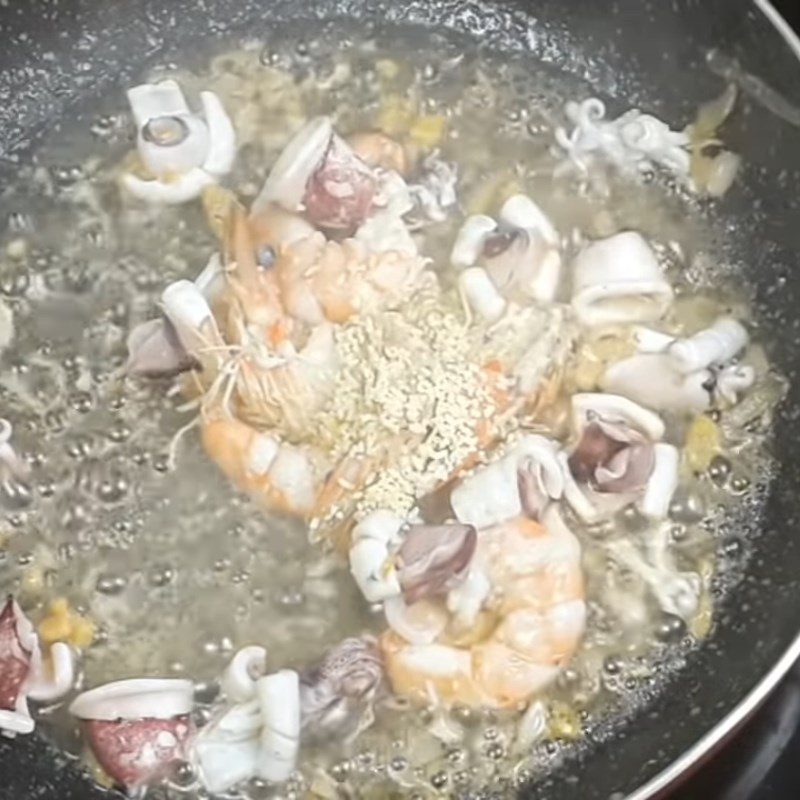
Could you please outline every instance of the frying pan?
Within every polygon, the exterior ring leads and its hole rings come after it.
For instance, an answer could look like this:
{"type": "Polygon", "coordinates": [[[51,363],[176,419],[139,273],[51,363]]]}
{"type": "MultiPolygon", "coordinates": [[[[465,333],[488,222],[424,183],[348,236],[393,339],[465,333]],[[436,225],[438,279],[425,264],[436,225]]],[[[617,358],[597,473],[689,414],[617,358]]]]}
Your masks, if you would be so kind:
{"type": "MultiPolygon", "coordinates": [[[[723,81],[707,67],[706,53],[714,47],[800,109],[800,44],[767,1],[737,0],[542,0],[518,1],[424,0],[397,2],[379,0],[6,0],[0,6],[0,182],[12,180],[18,163],[27,159],[38,137],[61,119],[74,118],[93,96],[112,90],[121,92],[151,61],[165,61],[207,38],[265,34],[280,20],[299,20],[312,31],[328,18],[354,18],[364,25],[408,24],[464,35],[471,46],[498,52],[531,52],[541,60],[588,80],[598,93],[653,112],[669,120],[689,119],[698,104],[719,92],[723,81]]],[[[718,543],[725,548],[733,538],[749,556],[740,585],[721,603],[712,639],[688,657],[686,667],[648,706],[623,724],[614,719],[561,769],[540,778],[522,793],[527,797],[552,800],[661,797],[748,718],[800,654],[800,492],[800,465],[793,448],[800,439],[800,380],[796,379],[800,350],[800,278],[796,254],[800,252],[800,131],[789,107],[768,108],[749,96],[731,132],[733,148],[745,156],[746,167],[737,184],[713,212],[712,221],[722,238],[727,263],[750,287],[760,333],[776,366],[793,381],[789,396],[777,415],[774,451],[780,464],[763,514],[745,508],[718,543]]],[[[37,735],[0,742],[0,799],[92,800],[109,797],[63,760],[37,735]]]]}

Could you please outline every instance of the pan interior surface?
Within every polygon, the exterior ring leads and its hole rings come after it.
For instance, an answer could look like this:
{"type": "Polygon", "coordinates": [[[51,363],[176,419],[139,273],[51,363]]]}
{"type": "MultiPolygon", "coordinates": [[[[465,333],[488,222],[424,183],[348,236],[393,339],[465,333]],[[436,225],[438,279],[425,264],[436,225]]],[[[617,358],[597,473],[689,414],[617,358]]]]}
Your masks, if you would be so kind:
{"type": "MultiPolygon", "coordinates": [[[[0,111],[0,168],[5,182],[13,183],[20,170],[28,169],[41,141],[67,141],[69,154],[96,109],[96,97],[117,95],[152,68],[208,58],[193,42],[208,42],[208,53],[223,51],[246,39],[265,43],[265,58],[281,62],[280,41],[310,31],[344,40],[353,26],[379,34],[391,25],[424,48],[433,40],[497,62],[532,57],[543,66],[536,77],[568,72],[576,86],[619,102],[621,110],[636,105],[670,119],[689,119],[698,104],[717,94],[724,83],[708,66],[704,55],[713,47],[767,83],[791,104],[797,67],[794,57],[763,17],[744,1],[737,15],[730,3],[616,3],[611,14],[590,3],[516,3],[306,3],[301,14],[293,3],[231,4],[209,0],[200,6],[187,3],[74,3],[69,9],[35,1],[23,9],[2,8],[0,26],[10,45],[1,59],[0,95],[10,99],[0,111]]],[[[644,702],[593,727],[582,745],[560,745],[548,754],[546,775],[507,776],[508,792],[523,784],[529,797],[621,797],[646,783],[714,727],[759,681],[795,640],[799,554],[793,531],[798,516],[794,489],[800,476],[790,448],[796,437],[797,282],[792,272],[800,236],[795,225],[798,201],[791,193],[800,167],[797,128],[747,94],[731,134],[746,163],[744,175],[726,198],[704,214],[720,256],[721,281],[745,280],[747,300],[754,305],[758,335],[776,369],[789,378],[790,393],[775,421],[776,472],[756,476],[753,499],[712,532],[728,570],[718,578],[720,597],[713,636],[699,648],[685,651],[680,670],[668,669],[644,702]]],[[[89,797],[91,791],[69,764],[58,760],[37,736],[0,745],[0,764],[8,764],[13,798],[37,784],[42,797],[89,797]]],[[[244,543],[253,532],[240,529],[237,515],[246,516],[228,494],[195,497],[189,484],[180,489],[182,507],[208,515],[222,496],[232,503],[229,520],[221,513],[219,524],[229,538],[219,543],[218,561],[225,561],[230,543],[244,543]]],[[[113,505],[115,492],[125,492],[125,478],[89,457],[78,480],[113,505]]],[[[68,293],[96,276],[91,265],[60,271],[57,264],[39,266],[68,293]]],[[[80,502],[75,494],[65,497],[53,525],[63,524],[65,545],[82,526],[80,502]]],[[[172,565],[155,559],[143,576],[142,591],[169,586],[172,565]]],[[[56,339],[72,326],[85,325],[87,308],[75,308],[74,319],[64,318],[43,337],[56,339]]],[[[136,536],[110,514],[92,525],[113,537],[136,536]]],[[[137,274],[144,292],[154,292],[165,275],[152,268],[137,274]]],[[[153,416],[154,434],[166,445],[175,418],[153,416]]],[[[165,448],[140,456],[158,474],[165,468],[165,448]]],[[[291,575],[269,601],[293,604],[291,575]]],[[[91,450],[91,438],[73,437],[65,446],[78,453],[91,450]]],[[[62,189],[80,181],[66,168],[53,171],[62,189]]],[[[115,323],[116,301],[112,290],[105,299],[105,322],[115,323]]],[[[26,223],[5,200],[4,209],[11,230],[26,223]]],[[[185,242],[186,261],[201,259],[202,243],[185,242]]],[[[209,651],[226,647],[224,629],[209,637],[209,651]]],[[[20,271],[3,291],[12,297],[26,279],[20,271]]],[[[85,398],[74,392],[69,413],[80,414],[85,398]]],[[[121,422],[106,429],[124,442],[128,437],[121,422]]],[[[78,144],[90,157],[92,142],[78,144]]],[[[49,249],[58,254],[61,243],[53,241],[49,249]]],[[[224,566],[233,580],[236,564],[224,566]]],[[[16,514],[24,517],[24,497],[16,514]]],[[[179,275],[185,264],[170,266],[179,275]]]]}

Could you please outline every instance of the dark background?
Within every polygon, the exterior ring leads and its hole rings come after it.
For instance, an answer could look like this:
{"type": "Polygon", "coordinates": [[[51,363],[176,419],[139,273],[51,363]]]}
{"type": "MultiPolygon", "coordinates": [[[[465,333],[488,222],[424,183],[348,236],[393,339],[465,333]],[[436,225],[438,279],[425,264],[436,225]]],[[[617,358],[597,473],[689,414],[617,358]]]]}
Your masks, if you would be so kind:
{"type": "Polygon", "coordinates": [[[796,31],[800,30],[800,0],[773,0],[773,4],[794,28],[796,31]]]}

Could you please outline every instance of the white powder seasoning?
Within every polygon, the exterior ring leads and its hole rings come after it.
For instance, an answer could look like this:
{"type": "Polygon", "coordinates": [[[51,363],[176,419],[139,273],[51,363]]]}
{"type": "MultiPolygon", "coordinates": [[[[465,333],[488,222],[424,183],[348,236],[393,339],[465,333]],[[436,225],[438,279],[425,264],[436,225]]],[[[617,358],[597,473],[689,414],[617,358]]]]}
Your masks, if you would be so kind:
{"type": "MultiPolygon", "coordinates": [[[[417,500],[452,475],[456,469],[482,449],[478,434],[481,420],[492,416],[496,410],[482,365],[498,355],[520,354],[526,350],[518,343],[508,348],[498,346],[497,335],[468,328],[460,312],[446,308],[441,294],[434,288],[420,293],[398,310],[353,320],[337,332],[337,349],[340,359],[339,376],[329,404],[315,419],[314,438],[331,451],[334,461],[357,454],[380,458],[388,452],[389,458],[354,498],[354,510],[359,517],[375,509],[386,509],[401,515],[410,514],[417,500]]],[[[504,331],[503,338],[514,340],[533,332],[538,335],[547,329],[546,320],[537,320],[537,326],[523,325],[504,331]]],[[[548,364],[554,331],[547,330],[548,346],[540,356],[548,364]]],[[[328,519],[341,518],[339,507],[330,510],[328,519]]],[[[512,375],[508,382],[510,389],[517,381],[512,375]]]]}

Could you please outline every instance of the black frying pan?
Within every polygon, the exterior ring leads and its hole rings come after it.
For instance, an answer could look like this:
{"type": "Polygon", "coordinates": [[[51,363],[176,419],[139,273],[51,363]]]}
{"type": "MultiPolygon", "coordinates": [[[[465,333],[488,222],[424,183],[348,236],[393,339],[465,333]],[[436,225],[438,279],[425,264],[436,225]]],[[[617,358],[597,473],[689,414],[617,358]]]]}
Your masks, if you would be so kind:
{"type": "MultiPolygon", "coordinates": [[[[295,19],[312,28],[325,18],[348,16],[367,24],[412,24],[461,32],[473,37],[475,47],[530,52],[587,78],[600,94],[617,95],[670,119],[687,119],[698,103],[718,93],[722,82],[705,66],[704,53],[717,47],[800,108],[800,49],[767,3],[747,0],[537,0],[512,2],[340,0],[12,0],[0,8],[0,182],[12,179],[19,159],[26,159],[37,138],[58,120],[79,114],[82,103],[113,88],[121,91],[150,62],[181,54],[203,37],[266,33],[278,20],[295,19]]],[[[690,657],[686,669],[642,713],[622,725],[610,720],[607,735],[599,736],[561,770],[529,786],[528,797],[554,800],[656,796],[700,761],[747,717],[800,653],[797,624],[800,617],[800,464],[793,449],[800,438],[800,381],[795,380],[800,351],[800,200],[800,129],[749,100],[745,113],[737,117],[735,149],[745,156],[745,174],[720,205],[717,222],[731,258],[753,290],[757,316],[773,360],[793,381],[793,389],[777,420],[776,451],[782,466],[771,490],[764,519],[743,514],[729,533],[753,549],[744,580],[721,608],[713,638],[690,657]]],[[[91,800],[108,796],[61,760],[38,735],[0,743],[0,799],[91,800]]],[[[10,209],[2,209],[1,226],[10,209]]]]}

